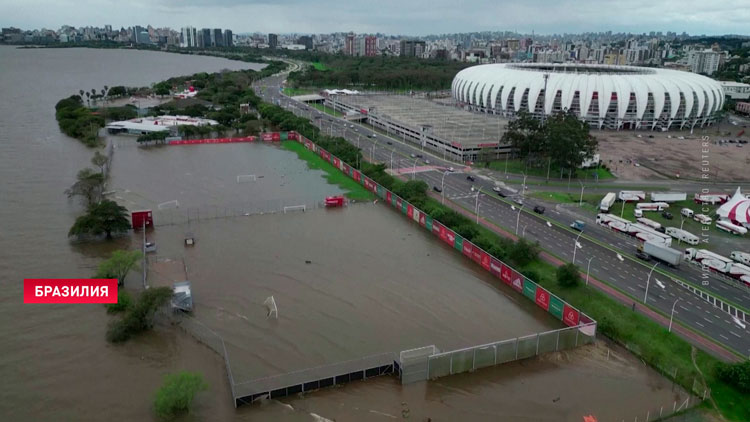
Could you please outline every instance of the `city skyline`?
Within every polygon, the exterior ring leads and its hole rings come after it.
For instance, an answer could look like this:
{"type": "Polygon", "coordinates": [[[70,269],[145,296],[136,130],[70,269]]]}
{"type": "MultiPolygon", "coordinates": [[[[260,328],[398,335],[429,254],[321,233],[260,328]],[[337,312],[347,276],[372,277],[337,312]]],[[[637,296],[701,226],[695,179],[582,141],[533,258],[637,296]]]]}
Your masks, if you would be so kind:
{"type": "Polygon", "coordinates": [[[232,28],[235,33],[332,33],[336,32],[383,33],[394,35],[416,36],[485,31],[513,31],[543,35],[605,31],[639,33],[656,31],[712,35],[749,35],[746,23],[750,18],[750,9],[739,0],[724,1],[720,6],[694,0],[653,2],[642,0],[604,3],[591,1],[576,2],[574,7],[568,2],[554,2],[539,0],[532,3],[474,1],[458,4],[442,0],[418,0],[407,3],[393,1],[344,3],[327,0],[312,3],[296,0],[244,2],[237,0],[190,0],[182,2],[167,0],[152,2],[137,1],[124,3],[107,0],[97,1],[98,7],[43,0],[19,1],[0,0],[6,12],[0,18],[0,26],[14,26],[26,29],[39,28],[54,28],[64,25],[81,26],[109,24],[115,27],[129,27],[135,23],[176,28],[187,26],[232,28]],[[637,16],[637,20],[623,19],[623,16],[637,16]],[[44,14],[35,13],[36,10],[46,10],[44,14]]]}

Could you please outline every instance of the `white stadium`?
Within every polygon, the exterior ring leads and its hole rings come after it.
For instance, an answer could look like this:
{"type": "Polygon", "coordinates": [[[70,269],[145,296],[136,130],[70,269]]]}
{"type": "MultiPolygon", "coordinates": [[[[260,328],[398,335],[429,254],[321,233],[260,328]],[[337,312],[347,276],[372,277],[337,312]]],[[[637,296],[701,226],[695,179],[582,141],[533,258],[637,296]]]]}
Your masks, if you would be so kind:
{"type": "Polygon", "coordinates": [[[713,123],[724,102],[724,93],[720,84],[712,79],[696,74],[674,70],[625,66],[574,64],[516,63],[478,65],[461,70],[452,81],[452,94],[455,100],[476,110],[511,117],[524,110],[538,118],[562,111],[570,111],[588,122],[592,128],[658,130],[692,129],[713,123]],[[545,87],[550,94],[545,96],[545,87]]]}

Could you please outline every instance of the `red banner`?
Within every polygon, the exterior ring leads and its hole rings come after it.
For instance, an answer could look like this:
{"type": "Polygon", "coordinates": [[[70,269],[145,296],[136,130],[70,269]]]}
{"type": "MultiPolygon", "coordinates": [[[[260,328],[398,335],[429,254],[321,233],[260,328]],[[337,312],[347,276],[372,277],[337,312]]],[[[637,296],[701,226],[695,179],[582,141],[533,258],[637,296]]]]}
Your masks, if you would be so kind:
{"type": "Polygon", "coordinates": [[[523,276],[513,270],[511,270],[511,287],[512,287],[519,292],[523,293],[523,276]]]}
{"type": "Polygon", "coordinates": [[[481,265],[482,259],[482,250],[475,246],[473,247],[472,248],[472,258],[476,263],[481,265]]]}
{"type": "Polygon", "coordinates": [[[24,279],[24,303],[29,304],[33,303],[40,304],[71,303],[117,303],[118,289],[117,279],[24,279]]]}
{"type": "Polygon", "coordinates": [[[432,228],[433,234],[440,237],[442,232],[441,230],[442,226],[441,224],[433,220],[432,228]]]}
{"type": "Polygon", "coordinates": [[[419,224],[424,227],[425,225],[426,227],[426,217],[424,213],[422,212],[420,212],[419,217],[419,224]]]}
{"type": "Polygon", "coordinates": [[[455,241],[455,233],[451,230],[444,226],[441,232],[441,239],[453,248],[455,241]]]}
{"type": "Polygon", "coordinates": [[[358,170],[354,170],[353,175],[353,179],[358,182],[361,182],[361,174],[358,170]]]}
{"type": "MultiPolygon", "coordinates": [[[[491,256],[490,267],[489,271],[498,278],[501,277],[502,265],[500,261],[493,257],[492,258],[491,256]]],[[[464,246],[466,242],[467,241],[464,241],[464,246]]]]}
{"type": "Polygon", "coordinates": [[[272,138],[271,140],[276,142],[280,141],[281,137],[280,138],[280,133],[276,132],[272,133],[272,138]]]}
{"type": "Polygon", "coordinates": [[[386,191],[386,200],[389,205],[393,204],[392,203],[392,195],[391,191],[386,191]]]}
{"type": "Polygon", "coordinates": [[[500,277],[503,282],[510,285],[512,281],[512,270],[507,265],[503,264],[502,263],[501,273],[501,277],[500,277]]]}
{"type": "Polygon", "coordinates": [[[288,132],[288,139],[291,140],[299,140],[298,135],[296,132],[292,131],[290,132],[288,132]]]}
{"type": "Polygon", "coordinates": [[[248,137],[230,138],[215,138],[205,139],[183,140],[177,140],[169,141],[168,145],[184,145],[207,144],[212,144],[235,143],[244,143],[253,142],[257,139],[253,135],[248,137]]]}
{"type": "Polygon", "coordinates": [[[472,256],[473,244],[467,240],[465,238],[462,244],[462,251],[464,255],[470,258],[472,258],[472,256]]]}
{"type": "Polygon", "coordinates": [[[400,197],[398,197],[396,203],[398,210],[402,210],[403,205],[402,200],[400,197]]]}
{"type": "Polygon", "coordinates": [[[539,286],[537,286],[535,296],[535,300],[536,304],[545,310],[549,309],[550,294],[546,290],[539,286]]]}
{"type": "Polygon", "coordinates": [[[491,263],[491,259],[490,255],[483,251],[481,253],[481,260],[480,264],[484,269],[489,271],[490,269],[491,263]]]}
{"type": "Polygon", "coordinates": [[[567,304],[564,304],[563,309],[563,321],[566,325],[571,326],[577,326],[579,323],[579,312],[575,309],[571,307],[567,304]]]}
{"type": "Polygon", "coordinates": [[[414,210],[413,205],[409,204],[407,206],[407,215],[409,219],[412,219],[413,217],[414,210]]]}
{"type": "Polygon", "coordinates": [[[341,164],[340,160],[336,157],[333,157],[333,165],[338,169],[340,169],[340,164],[341,164]]]}
{"type": "Polygon", "coordinates": [[[265,142],[269,142],[273,140],[273,134],[271,133],[261,133],[261,140],[265,142]]]}

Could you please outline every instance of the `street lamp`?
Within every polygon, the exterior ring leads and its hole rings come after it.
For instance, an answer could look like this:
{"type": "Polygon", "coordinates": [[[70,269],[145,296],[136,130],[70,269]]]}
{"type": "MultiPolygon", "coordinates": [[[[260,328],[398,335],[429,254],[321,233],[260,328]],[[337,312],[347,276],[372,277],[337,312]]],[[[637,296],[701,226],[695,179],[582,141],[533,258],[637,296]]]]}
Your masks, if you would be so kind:
{"type": "Polygon", "coordinates": [[[416,170],[416,166],[418,159],[419,158],[415,158],[413,166],[412,179],[413,180],[415,180],[416,170]]]}
{"type": "Polygon", "coordinates": [[[575,264],[575,260],[576,254],[578,248],[582,248],[582,246],[578,241],[582,234],[583,234],[583,229],[576,238],[575,240],[573,252],[573,256],[572,263],[575,264]]]}
{"type": "Polygon", "coordinates": [[[443,174],[442,178],[441,176],[441,204],[444,204],[444,180],[446,175],[450,173],[450,171],[446,171],[443,174]]]}
{"type": "Polygon", "coordinates": [[[593,256],[588,259],[586,278],[586,285],[588,285],[589,281],[589,274],[591,262],[594,258],[594,256],[593,256]]]}
{"type": "Polygon", "coordinates": [[[525,198],[526,182],[527,175],[524,171],[523,176],[522,193],[522,200],[526,199],[525,198]]]}
{"type": "MultiPolygon", "coordinates": [[[[525,204],[524,205],[523,203],[518,211],[517,218],[517,222],[515,232],[516,235],[518,235],[518,231],[520,220],[520,216],[523,208],[525,204]]],[[[511,205],[511,208],[514,212],[516,209],[515,207],[511,205]]]]}
{"type": "Polygon", "coordinates": [[[675,310],[675,306],[676,304],[680,299],[681,298],[677,298],[674,302],[672,308],[670,318],[670,320],[668,332],[671,332],[672,325],[673,321],[673,317],[675,310]]]}
{"type": "Polygon", "coordinates": [[[479,196],[481,192],[481,189],[477,189],[477,192],[475,202],[475,209],[476,219],[476,223],[479,224],[479,218],[478,207],[479,203],[478,202],[479,196]]]}
{"type": "Polygon", "coordinates": [[[651,277],[654,270],[658,264],[658,263],[659,262],[655,263],[648,275],[645,292],[644,299],[644,304],[646,304],[650,280],[651,277]]]}
{"type": "Polygon", "coordinates": [[[582,206],[582,199],[585,187],[581,181],[579,179],[579,183],[581,184],[581,192],[579,202],[579,207],[582,206]]]}
{"type": "Polygon", "coordinates": [[[393,169],[393,154],[395,153],[395,149],[393,149],[390,158],[390,168],[393,169]]]}

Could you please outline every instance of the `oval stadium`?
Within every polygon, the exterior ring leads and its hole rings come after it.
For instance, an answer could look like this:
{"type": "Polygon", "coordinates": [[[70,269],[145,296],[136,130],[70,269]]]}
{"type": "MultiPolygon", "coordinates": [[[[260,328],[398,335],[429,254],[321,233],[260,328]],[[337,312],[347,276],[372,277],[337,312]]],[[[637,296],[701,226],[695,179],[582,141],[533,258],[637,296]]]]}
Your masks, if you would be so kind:
{"type": "Polygon", "coordinates": [[[538,118],[555,113],[569,111],[586,120],[592,128],[607,129],[674,130],[702,127],[713,123],[724,102],[724,92],[719,83],[705,76],[674,70],[639,67],[579,64],[509,63],[478,65],[464,69],[455,76],[452,83],[452,94],[455,100],[475,110],[512,117],[523,110],[538,118]]]}

